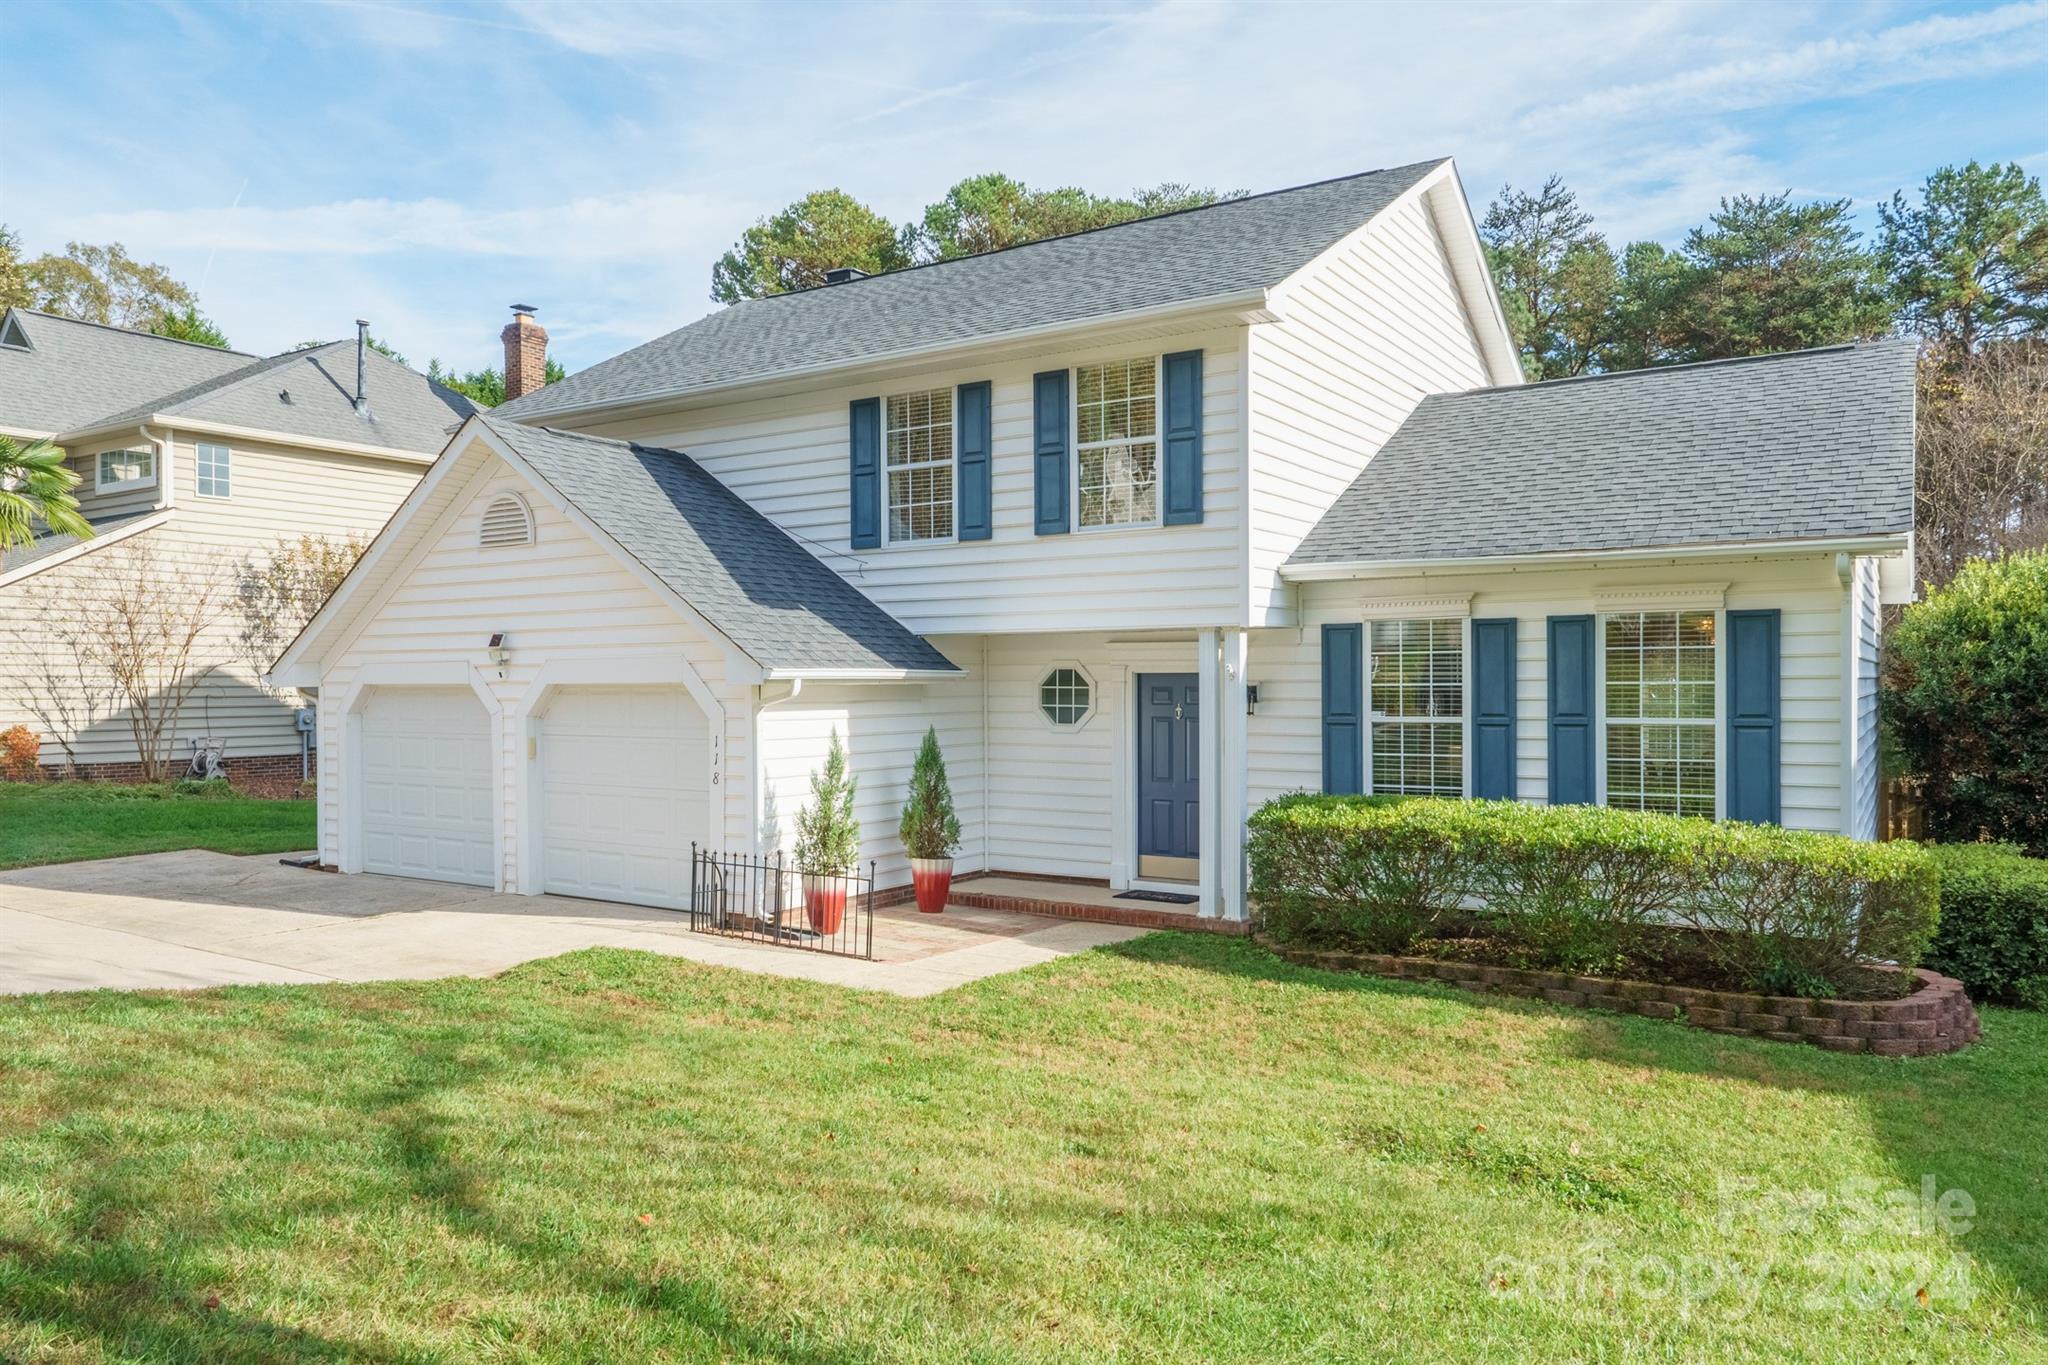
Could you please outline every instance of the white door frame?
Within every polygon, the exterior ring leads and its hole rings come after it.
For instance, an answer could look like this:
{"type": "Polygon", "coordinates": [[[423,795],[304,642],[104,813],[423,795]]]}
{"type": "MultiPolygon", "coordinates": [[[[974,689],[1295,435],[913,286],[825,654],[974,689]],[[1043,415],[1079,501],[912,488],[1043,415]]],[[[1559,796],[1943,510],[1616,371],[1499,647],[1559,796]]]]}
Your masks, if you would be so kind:
{"type": "Polygon", "coordinates": [[[343,719],[342,782],[337,814],[340,826],[339,868],[346,874],[363,871],[363,822],[361,809],[364,775],[363,738],[364,711],[375,688],[383,687],[469,687],[485,707],[493,756],[493,888],[503,889],[505,832],[496,797],[501,788],[504,714],[499,698],[470,660],[459,659],[430,662],[383,662],[362,665],[339,695],[338,707],[343,719]]]}
{"type": "Polygon", "coordinates": [[[512,760],[513,825],[518,852],[516,878],[506,889],[530,896],[544,895],[544,872],[535,803],[539,788],[539,727],[553,693],[566,686],[681,686],[704,712],[708,728],[707,763],[703,779],[711,828],[706,832],[714,852],[725,852],[725,708],[678,647],[617,654],[555,658],[544,663],[506,715],[505,729],[519,740],[521,751],[512,760]]]}

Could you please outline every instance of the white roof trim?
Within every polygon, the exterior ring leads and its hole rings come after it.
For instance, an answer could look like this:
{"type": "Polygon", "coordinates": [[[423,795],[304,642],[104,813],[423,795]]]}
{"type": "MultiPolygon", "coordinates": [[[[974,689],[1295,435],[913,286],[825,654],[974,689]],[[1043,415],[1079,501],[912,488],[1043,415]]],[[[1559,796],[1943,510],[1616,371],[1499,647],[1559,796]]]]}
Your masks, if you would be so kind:
{"type": "Polygon", "coordinates": [[[1423,576],[1493,569],[1531,569],[1610,562],[1675,561],[1726,557],[1846,552],[1854,554],[1888,554],[1904,549],[1909,541],[1904,534],[1861,537],[1701,543],[1683,545],[1547,552],[1519,555],[1344,561],[1283,565],[1280,572],[1284,581],[1301,582],[1333,581],[1376,576],[1423,576]]]}
{"type": "Polygon", "coordinates": [[[170,508],[144,515],[107,532],[78,542],[72,546],[4,573],[0,573],[0,587],[5,587],[32,577],[37,574],[72,561],[99,548],[121,541],[133,535],[162,525],[174,515],[170,508]]]}
{"type": "Polygon", "coordinates": [[[62,434],[60,444],[88,442],[101,435],[138,429],[152,425],[171,427],[181,432],[220,436],[321,451],[388,459],[423,465],[431,463],[439,453],[352,442],[336,441],[260,428],[249,428],[194,419],[183,415],[151,412],[131,423],[80,429],[62,434]]]}

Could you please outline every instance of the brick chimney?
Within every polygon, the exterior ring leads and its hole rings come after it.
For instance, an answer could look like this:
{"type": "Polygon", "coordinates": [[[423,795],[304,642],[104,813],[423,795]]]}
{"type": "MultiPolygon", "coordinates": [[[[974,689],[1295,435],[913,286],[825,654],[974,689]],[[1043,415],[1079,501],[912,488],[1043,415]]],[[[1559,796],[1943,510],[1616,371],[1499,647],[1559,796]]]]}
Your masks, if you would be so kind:
{"type": "Polygon", "coordinates": [[[547,332],[533,318],[535,310],[530,304],[512,304],[513,320],[500,333],[504,349],[505,400],[509,402],[542,387],[545,382],[547,332]]]}

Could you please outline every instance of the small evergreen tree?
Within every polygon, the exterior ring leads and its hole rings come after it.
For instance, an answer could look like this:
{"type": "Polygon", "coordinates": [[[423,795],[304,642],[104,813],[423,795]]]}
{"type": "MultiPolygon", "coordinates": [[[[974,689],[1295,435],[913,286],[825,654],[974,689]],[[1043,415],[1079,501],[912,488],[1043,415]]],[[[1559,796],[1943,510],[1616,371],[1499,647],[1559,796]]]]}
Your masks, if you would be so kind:
{"type": "Polygon", "coordinates": [[[961,842],[961,827],[954,808],[942,753],[934,727],[928,727],[915,761],[909,789],[899,825],[900,838],[910,858],[948,858],[961,842]]]}
{"type": "Polygon", "coordinates": [[[831,733],[827,758],[822,772],[814,772],[811,779],[811,801],[797,813],[795,857],[800,872],[822,875],[851,873],[860,855],[859,827],[853,810],[857,780],[848,774],[846,754],[835,726],[831,733]]]}

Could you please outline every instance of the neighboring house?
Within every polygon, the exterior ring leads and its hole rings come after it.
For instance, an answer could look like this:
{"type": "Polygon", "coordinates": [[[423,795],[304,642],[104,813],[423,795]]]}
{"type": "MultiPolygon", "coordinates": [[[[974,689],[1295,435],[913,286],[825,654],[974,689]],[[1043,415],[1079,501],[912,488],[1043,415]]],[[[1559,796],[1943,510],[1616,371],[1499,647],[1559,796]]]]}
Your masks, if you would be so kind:
{"type": "Polygon", "coordinates": [[[1912,348],[1879,346],[1526,387],[1456,172],[1440,160],[1372,173],[735,306],[472,420],[276,670],[279,681],[323,689],[320,851],[342,867],[674,906],[686,902],[691,844],[742,854],[784,848],[832,730],[848,741],[865,844],[885,888],[908,881],[895,823],[920,735],[938,727],[965,832],[958,868],[1195,892],[1203,914],[1244,915],[1243,820],[1254,804],[1292,789],[1434,792],[1625,804],[1871,834],[1876,603],[1905,591],[1912,483],[1912,348]]]}
{"type": "Polygon", "coordinates": [[[62,445],[81,480],[75,496],[97,534],[85,541],[49,534],[0,556],[0,728],[23,722],[43,735],[42,764],[63,765],[68,747],[88,776],[135,777],[139,767],[126,709],[110,695],[104,669],[79,670],[50,605],[81,597],[135,556],[122,549],[147,545],[171,595],[210,575],[224,580],[224,612],[199,643],[199,681],[172,740],[171,761],[182,764],[202,736],[223,743],[230,775],[298,776],[303,742],[294,720],[301,698],[268,690],[237,639],[236,583],[245,566],[268,557],[281,538],[374,536],[475,404],[353,340],[263,358],[15,308],[0,316],[0,433],[62,445]]]}

